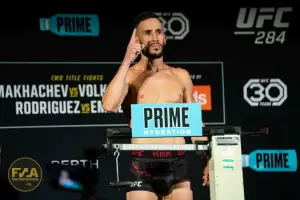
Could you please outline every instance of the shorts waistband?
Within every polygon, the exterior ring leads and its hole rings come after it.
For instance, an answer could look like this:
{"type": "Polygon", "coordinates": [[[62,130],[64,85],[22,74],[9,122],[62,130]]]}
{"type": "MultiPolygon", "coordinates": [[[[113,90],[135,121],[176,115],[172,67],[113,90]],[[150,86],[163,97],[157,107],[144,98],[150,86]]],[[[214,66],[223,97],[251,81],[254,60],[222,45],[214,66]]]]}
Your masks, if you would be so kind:
{"type": "Polygon", "coordinates": [[[185,156],[185,152],[181,150],[179,151],[150,151],[138,150],[134,150],[136,151],[131,151],[131,153],[132,157],[143,158],[184,158],[185,156]]]}

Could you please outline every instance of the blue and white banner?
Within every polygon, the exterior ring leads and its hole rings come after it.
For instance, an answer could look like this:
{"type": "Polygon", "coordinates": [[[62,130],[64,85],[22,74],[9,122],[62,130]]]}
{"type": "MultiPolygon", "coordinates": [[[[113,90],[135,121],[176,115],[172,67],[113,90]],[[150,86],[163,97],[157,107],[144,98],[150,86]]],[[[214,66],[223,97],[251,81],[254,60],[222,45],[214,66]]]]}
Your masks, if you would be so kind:
{"type": "Polygon", "coordinates": [[[202,120],[201,103],[192,103],[188,104],[184,103],[177,103],[173,104],[134,104],[131,106],[132,120],[132,138],[143,138],[166,137],[181,137],[202,136],[202,120]]]}
{"type": "Polygon", "coordinates": [[[61,36],[99,36],[100,27],[99,22],[99,17],[95,14],[57,14],[48,18],[40,18],[40,30],[43,31],[50,31],[55,34],[61,36]]]}
{"type": "Polygon", "coordinates": [[[284,149],[273,150],[267,149],[269,150],[256,150],[247,155],[246,154],[242,155],[242,161],[243,167],[248,167],[255,171],[260,172],[296,172],[298,167],[298,161],[297,154],[295,149],[288,149],[284,150],[284,149]]]}

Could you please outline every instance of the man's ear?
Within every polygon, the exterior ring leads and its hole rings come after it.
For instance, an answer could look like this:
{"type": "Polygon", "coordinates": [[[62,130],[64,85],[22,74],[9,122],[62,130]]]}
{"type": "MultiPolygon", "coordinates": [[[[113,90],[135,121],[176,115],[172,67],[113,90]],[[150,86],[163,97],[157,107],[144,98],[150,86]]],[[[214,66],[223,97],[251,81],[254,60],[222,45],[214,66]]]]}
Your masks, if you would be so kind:
{"type": "Polygon", "coordinates": [[[164,45],[166,45],[167,39],[167,38],[166,34],[163,34],[164,38],[164,45]]]}

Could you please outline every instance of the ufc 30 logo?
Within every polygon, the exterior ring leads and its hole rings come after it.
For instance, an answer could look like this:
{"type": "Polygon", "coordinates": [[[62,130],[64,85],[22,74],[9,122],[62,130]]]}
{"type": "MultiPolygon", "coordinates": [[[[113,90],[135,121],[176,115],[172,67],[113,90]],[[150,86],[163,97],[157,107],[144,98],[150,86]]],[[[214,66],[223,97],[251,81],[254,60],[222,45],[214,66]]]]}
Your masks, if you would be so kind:
{"type": "Polygon", "coordinates": [[[175,13],[167,13],[161,12],[163,13],[156,13],[161,21],[162,22],[163,30],[167,37],[167,39],[176,40],[181,40],[185,38],[186,36],[190,31],[189,20],[181,13],[173,12],[175,13]]]}
{"type": "Polygon", "coordinates": [[[257,44],[270,44],[279,43],[283,44],[286,40],[286,30],[289,26],[289,22],[287,20],[287,14],[292,12],[293,8],[291,7],[280,7],[276,8],[272,7],[263,7],[259,8],[240,8],[238,16],[236,23],[236,27],[240,30],[238,31],[234,31],[235,35],[256,35],[254,43],[257,44]],[[268,27],[272,27],[268,30],[264,30],[268,27]]]}
{"type": "Polygon", "coordinates": [[[287,93],[287,86],[279,79],[250,79],[245,85],[243,89],[244,99],[252,106],[281,106],[287,98],[288,94],[287,93]],[[271,95],[272,91],[276,94],[275,95],[271,95]]]}

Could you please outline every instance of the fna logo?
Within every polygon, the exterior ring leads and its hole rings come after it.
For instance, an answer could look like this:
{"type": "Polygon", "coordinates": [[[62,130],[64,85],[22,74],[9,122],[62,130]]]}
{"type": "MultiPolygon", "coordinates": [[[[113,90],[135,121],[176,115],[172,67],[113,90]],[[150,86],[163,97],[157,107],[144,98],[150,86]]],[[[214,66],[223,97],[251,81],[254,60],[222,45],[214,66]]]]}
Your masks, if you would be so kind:
{"type": "Polygon", "coordinates": [[[59,14],[52,16],[49,18],[40,18],[39,20],[40,30],[43,31],[49,31],[57,35],[62,36],[99,36],[100,30],[99,17],[95,14],[59,14]]]}
{"type": "Polygon", "coordinates": [[[38,162],[31,158],[25,157],[17,159],[11,164],[11,165],[8,171],[8,178],[11,185],[17,190],[23,192],[28,192],[32,191],[37,188],[40,184],[42,180],[42,170],[38,162]]]}

